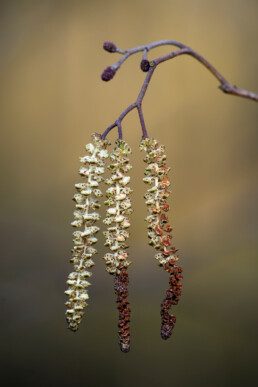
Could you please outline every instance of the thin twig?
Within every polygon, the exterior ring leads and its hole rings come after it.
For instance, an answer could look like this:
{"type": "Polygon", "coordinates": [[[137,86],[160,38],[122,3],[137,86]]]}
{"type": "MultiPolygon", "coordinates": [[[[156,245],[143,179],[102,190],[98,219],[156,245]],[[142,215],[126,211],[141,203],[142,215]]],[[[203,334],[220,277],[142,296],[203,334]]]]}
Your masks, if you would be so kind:
{"type": "MultiPolygon", "coordinates": [[[[219,87],[224,93],[238,96],[253,100],[258,102],[258,94],[237,87],[229,83],[215,67],[193,49],[179,42],[172,40],[164,40],[151,43],[143,46],[139,46],[128,50],[121,50],[114,45],[115,49],[113,52],[119,53],[123,55],[122,58],[113,65],[109,67],[113,72],[112,78],[115,73],[130,56],[136,53],[143,51],[143,60],[148,62],[147,59],[147,54],[150,50],[163,45],[174,45],[180,49],[169,53],[153,60],[149,64],[150,66],[142,87],[140,92],[136,101],[124,110],[117,120],[107,128],[101,136],[104,139],[107,135],[114,127],[118,127],[119,139],[122,139],[122,130],[121,123],[123,119],[129,112],[135,108],[137,108],[142,129],[143,138],[148,138],[142,110],[142,102],[148,87],[151,78],[157,66],[166,61],[185,54],[193,57],[206,67],[220,83],[219,87]]],[[[109,80],[110,78],[104,80],[109,80]]]]}
{"type": "Polygon", "coordinates": [[[146,127],[144,121],[141,105],[148,86],[153,73],[155,69],[155,66],[152,66],[148,72],[136,102],[127,107],[118,118],[115,122],[108,127],[101,136],[104,139],[111,130],[115,127],[117,127],[119,132],[119,139],[122,139],[122,134],[121,123],[124,117],[131,111],[137,107],[138,111],[142,128],[143,135],[143,139],[144,138],[148,137],[146,127]]]}
{"type": "Polygon", "coordinates": [[[113,70],[118,70],[125,61],[132,55],[139,52],[144,51],[149,51],[154,48],[165,45],[173,45],[177,47],[182,48],[186,47],[185,45],[179,42],[171,40],[162,40],[164,41],[159,41],[151,43],[146,45],[140,46],[124,51],[118,48],[116,48],[116,52],[119,53],[123,53],[123,57],[113,65],[111,66],[113,70]]]}
{"type": "Polygon", "coordinates": [[[180,55],[186,54],[192,56],[205,66],[218,80],[221,84],[219,87],[223,92],[250,99],[258,102],[258,94],[242,89],[238,88],[239,87],[234,86],[227,81],[218,70],[203,57],[195,51],[189,47],[186,47],[170,53],[152,61],[157,65],[168,60],[176,57],[180,55]]]}

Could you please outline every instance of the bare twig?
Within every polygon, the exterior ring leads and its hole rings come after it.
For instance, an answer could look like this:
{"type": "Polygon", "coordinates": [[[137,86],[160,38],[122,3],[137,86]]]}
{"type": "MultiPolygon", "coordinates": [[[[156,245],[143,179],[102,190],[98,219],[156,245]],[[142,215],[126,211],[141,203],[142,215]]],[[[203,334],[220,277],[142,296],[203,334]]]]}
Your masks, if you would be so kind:
{"type": "Polygon", "coordinates": [[[180,55],[187,54],[192,56],[205,66],[218,80],[221,84],[219,87],[223,92],[250,99],[258,102],[258,94],[242,89],[232,85],[224,78],[220,72],[203,57],[195,51],[189,47],[186,47],[173,52],[172,52],[153,61],[156,65],[180,55]]]}
{"type": "Polygon", "coordinates": [[[143,55],[141,65],[141,69],[148,72],[144,81],[143,85],[136,101],[124,110],[117,120],[105,130],[101,137],[104,139],[109,132],[115,127],[118,127],[119,139],[122,139],[122,132],[121,123],[123,119],[129,112],[135,108],[137,108],[142,129],[143,139],[148,137],[142,110],[142,102],[154,71],[159,64],[184,54],[192,56],[205,66],[215,77],[220,83],[219,88],[225,93],[242,97],[256,101],[258,101],[258,94],[237,87],[229,83],[216,68],[203,57],[191,48],[179,42],[172,40],[162,40],[164,41],[159,41],[127,50],[122,50],[116,47],[113,43],[109,42],[104,43],[104,49],[110,52],[115,52],[123,55],[122,58],[113,65],[106,68],[102,74],[102,79],[106,81],[112,79],[116,72],[129,57],[134,54],[142,51],[143,55]],[[147,54],[150,50],[163,45],[172,45],[180,48],[165,55],[155,59],[150,62],[147,59],[147,54]]]}

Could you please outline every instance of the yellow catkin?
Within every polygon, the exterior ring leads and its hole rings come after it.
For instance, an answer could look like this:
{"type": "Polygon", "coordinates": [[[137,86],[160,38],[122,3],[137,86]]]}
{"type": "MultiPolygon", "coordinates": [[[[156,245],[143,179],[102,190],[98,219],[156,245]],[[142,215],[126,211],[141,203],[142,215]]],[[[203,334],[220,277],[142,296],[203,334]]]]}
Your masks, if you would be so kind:
{"type": "Polygon", "coordinates": [[[127,174],[132,167],[129,163],[129,159],[128,155],[131,154],[131,148],[122,140],[118,140],[116,147],[110,156],[111,160],[111,163],[108,168],[112,171],[111,177],[104,182],[110,186],[106,192],[106,199],[105,203],[108,207],[107,211],[107,215],[103,222],[108,226],[104,234],[106,241],[105,245],[110,247],[111,252],[104,255],[104,259],[107,267],[106,270],[111,274],[120,274],[121,270],[128,267],[131,263],[128,259],[128,254],[125,249],[128,247],[125,242],[129,235],[128,229],[130,225],[128,216],[132,211],[129,195],[132,191],[128,186],[130,178],[127,174]]]}
{"type": "Polygon", "coordinates": [[[73,331],[77,330],[84,314],[83,310],[87,305],[86,301],[89,297],[87,288],[90,284],[87,279],[93,274],[89,270],[94,264],[92,257],[97,251],[93,246],[97,241],[96,234],[100,229],[94,224],[101,218],[97,211],[100,206],[98,198],[102,196],[102,192],[99,188],[99,184],[103,179],[102,175],[104,171],[105,160],[108,156],[108,152],[106,148],[108,144],[108,140],[102,140],[98,135],[92,134],[92,143],[87,144],[85,147],[87,154],[79,159],[82,164],[79,170],[79,174],[84,178],[84,182],[75,184],[78,193],[74,195],[74,200],[76,204],[76,209],[74,213],[74,221],[70,224],[77,229],[73,234],[74,238],[74,246],[72,252],[73,253],[71,261],[74,265],[74,271],[69,274],[67,282],[68,288],[64,293],[70,298],[66,303],[67,308],[66,315],[69,329],[73,331]]]}

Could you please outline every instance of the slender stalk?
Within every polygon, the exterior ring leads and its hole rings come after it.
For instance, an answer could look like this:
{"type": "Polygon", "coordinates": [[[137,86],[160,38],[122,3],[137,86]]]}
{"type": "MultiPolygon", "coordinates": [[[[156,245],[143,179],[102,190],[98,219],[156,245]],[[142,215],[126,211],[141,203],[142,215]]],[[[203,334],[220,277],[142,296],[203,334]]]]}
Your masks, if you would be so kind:
{"type": "Polygon", "coordinates": [[[143,136],[142,137],[143,139],[148,137],[147,132],[147,130],[145,125],[142,109],[140,104],[138,107],[137,105],[139,117],[142,129],[143,136]]]}

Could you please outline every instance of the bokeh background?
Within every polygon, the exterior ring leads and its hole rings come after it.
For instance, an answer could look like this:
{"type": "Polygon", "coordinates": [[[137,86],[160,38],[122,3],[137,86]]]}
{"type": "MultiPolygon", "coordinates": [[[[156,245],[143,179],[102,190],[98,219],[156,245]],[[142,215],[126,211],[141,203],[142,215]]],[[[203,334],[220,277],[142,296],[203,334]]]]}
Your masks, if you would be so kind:
{"type": "MultiPolygon", "coordinates": [[[[257,384],[258,307],[257,250],[258,213],[257,208],[257,168],[258,110],[255,102],[223,94],[218,88],[218,82],[193,58],[184,56],[162,64],[155,73],[143,103],[144,114],[149,134],[167,145],[168,163],[172,168],[171,222],[174,227],[174,243],[179,249],[184,272],[183,295],[179,304],[174,310],[178,321],[173,335],[168,342],[161,341],[159,307],[168,283],[167,273],[157,267],[152,248],[148,246],[144,219],[146,212],[143,196],[146,187],[142,182],[144,167],[138,147],[141,135],[137,114],[133,111],[123,122],[124,138],[133,147],[132,196],[135,210],[132,216],[130,251],[133,264],[130,268],[130,298],[132,310],[132,342],[130,354],[123,354],[119,351],[116,332],[117,314],[112,278],[105,272],[103,257],[103,236],[99,233],[100,243],[90,290],[90,303],[80,330],[75,335],[67,330],[64,315],[66,277],[72,268],[69,262],[72,245],[72,222],[74,184],[80,180],[78,156],[84,155],[84,144],[89,142],[91,132],[103,132],[137,96],[145,76],[139,69],[141,54],[130,57],[110,83],[101,82],[100,75],[103,69],[117,60],[120,56],[102,51],[103,41],[110,40],[125,49],[162,39],[179,40],[195,49],[217,67],[230,82],[244,88],[258,92],[258,22],[258,2],[254,0],[159,0],[103,1],[8,0],[0,2],[0,69],[1,187],[0,224],[1,228],[0,315],[1,354],[0,369],[3,386],[189,386],[253,386],[257,384]]],[[[169,46],[150,52],[149,59],[154,58],[169,51],[169,46]]],[[[118,135],[113,131],[109,138],[114,142],[118,135]]]]}

